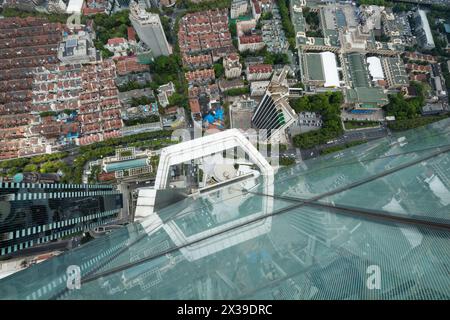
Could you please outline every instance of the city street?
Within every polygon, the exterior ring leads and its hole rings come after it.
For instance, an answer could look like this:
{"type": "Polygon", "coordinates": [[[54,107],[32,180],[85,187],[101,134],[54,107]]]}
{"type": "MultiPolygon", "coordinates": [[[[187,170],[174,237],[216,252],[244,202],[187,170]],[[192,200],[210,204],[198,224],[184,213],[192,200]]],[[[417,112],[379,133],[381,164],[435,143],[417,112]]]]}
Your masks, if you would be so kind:
{"type": "Polygon", "coordinates": [[[328,144],[317,146],[313,149],[309,149],[301,150],[297,148],[291,148],[279,154],[286,157],[294,157],[298,160],[305,160],[316,157],[320,156],[320,151],[330,147],[342,145],[346,143],[357,141],[366,140],[372,140],[381,138],[385,137],[389,135],[389,131],[385,126],[378,128],[372,128],[349,131],[345,132],[345,134],[339,138],[328,144]]]}

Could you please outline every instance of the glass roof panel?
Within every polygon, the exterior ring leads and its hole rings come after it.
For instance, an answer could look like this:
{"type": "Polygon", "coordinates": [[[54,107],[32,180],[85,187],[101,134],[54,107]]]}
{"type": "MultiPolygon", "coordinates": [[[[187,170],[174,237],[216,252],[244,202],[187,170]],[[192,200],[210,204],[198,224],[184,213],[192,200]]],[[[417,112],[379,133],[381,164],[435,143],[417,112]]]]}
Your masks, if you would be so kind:
{"type": "Polygon", "coordinates": [[[275,175],[274,189],[269,188],[264,177],[258,178],[257,183],[240,183],[206,194],[186,199],[157,212],[157,219],[133,223],[66,253],[0,280],[0,299],[446,299],[450,298],[449,204],[450,175],[448,161],[449,119],[431,126],[396,135],[281,170],[275,175]],[[67,268],[72,265],[80,266],[82,274],[81,288],[77,290],[67,289],[67,268]],[[408,223],[401,219],[392,222],[381,218],[384,212],[402,217],[413,216],[426,221],[439,221],[440,227],[424,223],[408,223]],[[381,276],[374,290],[370,275],[377,269],[381,276]],[[360,215],[371,210],[372,215],[360,215]]]}

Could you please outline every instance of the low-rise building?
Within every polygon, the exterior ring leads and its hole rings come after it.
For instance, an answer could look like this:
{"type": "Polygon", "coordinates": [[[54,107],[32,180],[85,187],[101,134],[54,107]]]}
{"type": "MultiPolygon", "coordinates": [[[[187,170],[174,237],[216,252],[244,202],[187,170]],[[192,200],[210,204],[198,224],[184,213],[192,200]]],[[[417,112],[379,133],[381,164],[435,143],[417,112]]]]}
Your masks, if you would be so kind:
{"type": "Polygon", "coordinates": [[[169,105],[169,97],[172,96],[173,93],[175,93],[175,87],[173,83],[171,82],[168,83],[163,85],[161,85],[158,89],[158,98],[159,104],[163,107],[165,107],[169,105]]]}
{"type": "Polygon", "coordinates": [[[116,179],[126,179],[132,177],[140,176],[144,174],[151,174],[154,170],[154,169],[151,163],[151,156],[154,154],[150,151],[142,151],[138,152],[135,148],[120,148],[116,150],[116,154],[115,156],[104,158],[102,166],[102,171],[106,173],[114,173],[116,179]],[[126,155],[122,157],[121,154],[126,155]]]}
{"type": "Polygon", "coordinates": [[[386,105],[389,101],[387,95],[382,88],[378,87],[357,87],[344,90],[345,102],[345,106],[350,109],[350,113],[357,114],[368,114],[373,113],[379,110],[382,106],[386,105]]]}
{"type": "Polygon", "coordinates": [[[194,55],[196,56],[190,55],[183,55],[183,64],[191,70],[209,68],[212,66],[212,59],[211,54],[207,53],[209,54],[194,55]]]}
{"type": "Polygon", "coordinates": [[[126,56],[129,49],[128,41],[124,38],[113,38],[108,40],[107,45],[106,43],[105,48],[112,52],[116,56],[126,56]]]}
{"type": "Polygon", "coordinates": [[[263,96],[265,93],[270,83],[270,81],[266,80],[268,81],[255,81],[251,82],[250,87],[250,92],[251,96],[263,96]]]}
{"type": "Polygon", "coordinates": [[[404,63],[400,57],[383,57],[382,62],[384,73],[386,76],[387,83],[390,88],[400,88],[409,84],[409,79],[405,67],[404,63]]]}
{"type": "Polygon", "coordinates": [[[221,91],[224,92],[228,90],[233,89],[244,88],[245,86],[245,84],[243,80],[239,79],[234,79],[232,80],[219,80],[218,82],[218,86],[221,91]]]}
{"type": "Polygon", "coordinates": [[[235,19],[242,15],[243,15],[247,12],[248,8],[248,0],[233,0],[231,4],[230,13],[230,17],[231,19],[235,19]]]}
{"type": "Polygon", "coordinates": [[[135,56],[126,56],[124,57],[118,57],[115,61],[117,70],[117,74],[121,76],[125,75],[130,74],[145,72],[149,70],[148,65],[139,63],[139,59],[135,56]]]}
{"type": "Polygon", "coordinates": [[[249,20],[238,20],[236,23],[236,32],[238,37],[248,34],[249,34],[256,29],[257,24],[257,20],[255,19],[251,19],[249,20]]]}
{"type": "Polygon", "coordinates": [[[410,72],[419,73],[423,73],[427,74],[431,72],[432,70],[431,66],[429,65],[422,65],[414,63],[407,63],[405,66],[406,70],[407,70],[410,72]]]}
{"type": "Polygon", "coordinates": [[[431,63],[435,63],[437,62],[437,58],[434,56],[425,54],[421,54],[410,52],[405,52],[403,56],[407,59],[411,61],[418,61],[431,63]]]}
{"type": "Polygon", "coordinates": [[[302,80],[305,84],[310,85],[324,87],[340,87],[340,82],[336,60],[335,54],[331,52],[327,52],[313,53],[307,52],[302,55],[302,80]]]}
{"type": "Polygon", "coordinates": [[[238,38],[238,49],[240,52],[247,51],[252,51],[250,52],[258,51],[264,48],[265,44],[261,35],[243,35],[238,38]]]}
{"type": "Polygon", "coordinates": [[[186,73],[185,74],[186,79],[190,85],[197,84],[201,85],[202,84],[206,84],[212,82],[215,78],[215,74],[214,69],[202,69],[204,70],[200,70],[190,71],[186,73]]]}
{"type": "Polygon", "coordinates": [[[153,91],[149,88],[145,88],[141,89],[137,89],[124,92],[120,92],[118,93],[118,97],[122,105],[130,104],[132,102],[133,98],[137,98],[144,97],[154,98],[154,96],[153,91]]]}
{"type": "Polygon", "coordinates": [[[174,106],[174,107],[167,108],[163,117],[162,118],[163,128],[168,129],[174,129],[179,128],[185,126],[186,122],[186,116],[185,109],[183,108],[174,106]]]}
{"type": "Polygon", "coordinates": [[[191,112],[191,117],[194,123],[194,125],[201,127],[202,127],[202,115],[199,100],[195,98],[191,99],[189,99],[189,104],[191,112]]]}
{"type": "Polygon", "coordinates": [[[258,64],[256,65],[252,65],[248,66],[246,70],[247,80],[250,81],[257,81],[270,79],[272,75],[273,71],[272,65],[268,64],[258,64]]]}
{"type": "Polygon", "coordinates": [[[59,45],[58,54],[58,59],[64,64],[70,64],[95,62],[97,57],[97,51],[92,41],[90,34],[82,30],[79,31],[72,34],[65,33],[62,40],[59,45]]]}

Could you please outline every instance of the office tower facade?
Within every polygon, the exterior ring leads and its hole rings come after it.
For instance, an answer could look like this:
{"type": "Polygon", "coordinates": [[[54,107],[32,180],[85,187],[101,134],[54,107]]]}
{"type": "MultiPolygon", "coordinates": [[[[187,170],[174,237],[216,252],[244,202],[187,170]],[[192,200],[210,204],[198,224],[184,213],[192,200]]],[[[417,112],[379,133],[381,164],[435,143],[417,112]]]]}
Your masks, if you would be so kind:
{"type": "Polygon", "coordinates": [[[44,245],[75,233],[85,232],[100,225],[115,221],[120,214],[123,204],[122,194],[111,187],[106,185],[63,184],[51,183],[42,183],[47,179],[41,179],[36,183],[30,183],[28,179],[13,179],[20,182],[0,182],[0,257],[13,256],[23,253],[28,249],[38,245],[44,245]]]}
{"type": "Polygon", "coordinates": [[[167,56],[171,54],[171,49],[166,38],[161,22],[159,15],[148,12],[137,3],[134,2],[130,4],[130,20],[139,37],[153,53],[154,57],[157,57],[163,55],[167,56]]]}
{"type": "Polygon", "coordinates": [[[263,98],[259,104],[252,118],[252,124],[254,128],[261,130],[266,130],[266,134],[260,135],[260,139],[268,141],[273,137],[282,138],[287,128],[295,122],[296,116],[295,111],[290,106],[288,101],[289,89],[286,80],[288,69],[284,68],[279,75],[274,75],[263,98]]]}
{"type": "Polygon", "coordinates": [[[414,21],[416,26],[415,29],[416,34],[418,43],[422,48],[430,50],[436,47],[435,45],[433,37],[426,13],[424,10],[417,10],[414,15],[414,21]]]}

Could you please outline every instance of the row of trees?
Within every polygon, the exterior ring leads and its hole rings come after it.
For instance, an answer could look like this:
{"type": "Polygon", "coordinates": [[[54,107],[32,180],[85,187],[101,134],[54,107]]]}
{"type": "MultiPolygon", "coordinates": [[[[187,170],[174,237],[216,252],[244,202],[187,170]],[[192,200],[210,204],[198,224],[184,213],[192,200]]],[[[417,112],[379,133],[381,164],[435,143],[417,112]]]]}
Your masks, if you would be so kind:
{"type": "Polygon", "coordinates": [[[194,12],[207,10],[216,9],[230,8],[231,6],[231,0],[220,0],[210,1],[194,2],[187,0],[180,0],[179,2],[180,6],[186,8],[188,12],[194,12]]]}
{"type": "Polygon", "coordinates": [[[343,101],[343,96],[341,92],[328,92],[321,94],[306,96],[291,101],[291,106],[297,113],[305,111],[315,112],[321,114],[323,122],[323,126],[321,129],[297,135],[293,137],[294,146],[302,148],[308,149],[320,144],[324,144],[328,141],[334,139],[343,134],[343,130],[340,117],[340,107],[343,101]]]}
{"type": "Polygon", "coordinates": [[[296,46],[296,36],[294,27],[290,18],[289,9],[289,0],[277,0],[276,2],[279,8],[280,13],[282,21],[282,26],[289,43],[291,49],[294,49],[296,46]]]}
{"type": "Polygon", "coordinates": [[[250,89],[247,85],[246,87],[240,88],[236,88],[230,89],[225,91],[224,94],[228,96],[236,96],[250,93],[250,89]]]}
{"type": "Polygon", "coordinates": [[[65,158],[70,154],[66,152],[61,152],[57,153],[40,155],[28,158],[20,158],[8,160],[0,162],[0,169],[2,169],[3,173],[11,176],[17,173],[25,171],[26,172],[38,172],[42,167],[43,169],[42,173],[53,172],[58,171],[48,171],[49,165],[43,165],[47,163],[60,162],[60,160],[65,158]]]}
{"type": "Polygon", "coordinates": [[[39,17],[47,19],[50,22],[55,23],[59,22],[60,23],[66,23],[69,16],[70,15],[64,14],[56,14],[58,13],[47,14],[42,12],[32,11],[25,11],[19,10],[12,8],[4,8],[4,9],[0,11],[1,15],[5,17],[17,17],[24,18],[32,16],[35,17],[39,17]]]}
{"type": "Polygon", "coordinates": [[[5,169],[3,169],[3,175],[7,175],[11,177],[18,173],[25,172],[30,172],[51,173],[55,173],[62,172],[63,176],[62,182],[71,182],[67,178],[66,180],[65,175],[70,173],[72,169],[66,162],[59,160],[57,161],[48,161],[43,163],[37,164],[29,163],[23,166],[16,166],[5,169]]]}
{"type": "Polygon", "coordinates": [[[81,183],[85,164],[90,161],[113,155],[117,147],[122,146],[136,146],[136,147],[145,145],[146,142],[148,146],[154,145],[158,145],[159,140],[152,140],[156,138],[163,140],[169,139],[173,132],[168,130],[166,131],[162,131],[148,132],[117,138],[110,139],[85,146],[80,147],[80,155],[75,158],[73,164],[73,169],[67,178],[74,183],[81,183]]]}

